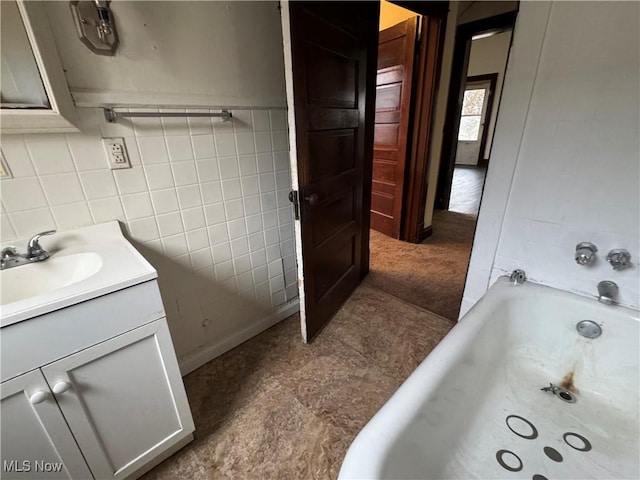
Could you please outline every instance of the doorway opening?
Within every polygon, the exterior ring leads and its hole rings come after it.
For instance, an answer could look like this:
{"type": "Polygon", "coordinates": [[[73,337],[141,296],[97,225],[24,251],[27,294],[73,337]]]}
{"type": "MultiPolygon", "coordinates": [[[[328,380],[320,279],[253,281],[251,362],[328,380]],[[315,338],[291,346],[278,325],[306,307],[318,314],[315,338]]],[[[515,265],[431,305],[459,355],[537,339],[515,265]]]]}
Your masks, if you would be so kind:
{"type": "MultiPolygon", "coordinates": [[[[286,74],[290,124],[296,128],[290,133],[293,190],[289,198],[294,204],[303,338],[308,341],[321,330],[362,281],[387,293],[453,321],[458,317],[475,227],[475,217],[450,211],[433,212],[436,185],[446,185],[447,210],[451,192],[463,100],[473,36],[513,28],[518,3],[514,1],[487,2],[467,1],[456,2],[383,0],[378,5],[370,2],[284,2],[283,28],[286,74]],[[410,10],[410,18],[402,19],[379,31],[379,8],[383,3],[410,10]],[[438,169],[446,181],[437,183],[438,169]]],[[[477,123],[488,117],[489,106],[482,103],[480,119],[464,120],[477,123]]]]}
{"type": "Polygon", "coordinates": [[[485,178],[488,156],[485,151],[492,118],[492,101],[495,97],[495,89],[499,74],[495,73],[467,77],[461,113],[460,125],[457,137],[458,144],[452,183],[449,211],[477,215],[479,211],[480,201],[485,178]]]}
{"type": "Polygon", "coordinates": [[[391,238],[417,243],[425,236],[424,218],[428,168],[428,159],[435,101],[437,93],[444,39],[448,2],[417,1],[411,2],[380,0],[380,11],[377,64],[374,145],[371,192],[371,228],[391,238]]]}
{"type": "MultiPolygon", "coordinates": [[[[417,16],[419,26],[426,16],[415,13],[413,4],[398,2],[390,3],[394,10],[405,6],[404,14],[408,16],[392,26],[384,25],[385,11],[389,3],[382,0],[375,129],[370,246],[370,271],[364,282],[453,321],[458,318],[483,187],[490,161],[491,145],[518,2],[508,2],[513,11],[482,19],[482,2],[459,2],[457,16],[458,24],[471,7],[480,19],[457,25],[456,30],[441,156],[431,160],[440,161],[440,178],[429,187],[425,176],[424,188],[437,188],[435,210],[426,228],[423,217],[419,235],[412,237],[403,235],[403,230],[386,228],[396,219],[401,225],[410,218],[406,194],[404,204],[391,214],[382,218],[389,223],[380,226],[381,209],[390,207],[395,199],[382,189],[389,186],[389,178],[400,176],[389,167],[398,168],[398,162],[389,162],[390,150],[397,145],[396,155],[401,153],[403,138],[406,143],[408,160],[413,155],[411,140],[420,126],[420,120],[410,116],[406,127],[401,124],[402,112],[398,95],[396,105],[388,101],[393,91],[383,76],[396,65],[388,65],[391,47],[399,48],[399,30],[412,32],[412,15],[417,16]],[[387,116],[389,107],[394,107],[397,123],[393,126],[387,116]]],[[[430,90],[419,91],[414,85],[409,110],[416,107],[417,94],[431,95],[429,128],[432,128],[435,101],[439,91],[448,85],[438,85],[436,78],[430,90]]],[[[427,163],[432,131],[427,129],[424,149],[420,154],[427,163]]],[[[438,73],[443,60],[442,44],[435,51],[438,73]]],[[[412,177],[409,170],[404,172],[405,186],[412,177]]],[[[422,214],[424,218],[426,198],[422,196],[422,214]]]]}

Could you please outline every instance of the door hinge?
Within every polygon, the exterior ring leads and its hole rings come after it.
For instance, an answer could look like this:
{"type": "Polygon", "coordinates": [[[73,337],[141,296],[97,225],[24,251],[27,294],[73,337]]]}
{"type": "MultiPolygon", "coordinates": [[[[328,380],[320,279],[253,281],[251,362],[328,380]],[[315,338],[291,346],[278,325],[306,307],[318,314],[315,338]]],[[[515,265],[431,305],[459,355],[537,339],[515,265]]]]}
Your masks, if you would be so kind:
{"type": "Polygon", "coordinates": [[[298,191],[292,190],[291,190],[288,197],[290,202],[293,203],[294,211],[294,216],[295,220],[300,220],[300,215],[299,200],[298,191]]]}

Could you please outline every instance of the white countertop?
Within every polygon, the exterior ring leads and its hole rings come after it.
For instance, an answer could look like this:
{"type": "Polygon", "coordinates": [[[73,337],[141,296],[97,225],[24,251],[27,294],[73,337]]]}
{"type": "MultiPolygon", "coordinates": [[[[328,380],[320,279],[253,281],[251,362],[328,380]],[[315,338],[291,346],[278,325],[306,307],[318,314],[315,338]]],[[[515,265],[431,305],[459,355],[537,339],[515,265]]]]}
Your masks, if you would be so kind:
{"type": "MultiPolygon", "coordinates": [[[[0,328],[41,315],[147,281],[157,278],[157,272],[149,263],[125,238],[117,221],[115,221],[62,232],[40,238],[40,245],[52,255],[42,263],[80,253],[95,253],[101,257],[102,264],[97,272],[79,282],[0,306],[0,328]]],[[[28,268],[30,266],[20,266],[0,272],[0,289],[5,279],[3,274],[15,269],[28,268]]],[[[19,252],[23,254],[27,243],[17,245],[19,252]]]]}

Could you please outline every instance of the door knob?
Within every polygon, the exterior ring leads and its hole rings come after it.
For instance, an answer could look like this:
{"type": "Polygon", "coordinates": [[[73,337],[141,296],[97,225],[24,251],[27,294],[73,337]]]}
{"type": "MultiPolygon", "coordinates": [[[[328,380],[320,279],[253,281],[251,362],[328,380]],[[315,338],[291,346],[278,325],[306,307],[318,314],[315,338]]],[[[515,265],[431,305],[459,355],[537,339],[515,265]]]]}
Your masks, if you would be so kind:
{"type": "Polygon", "coordinates": [[[305,196],[305,201],[307,201],[310,205],[314,206],[318,204],[319,200],[318,195],[314,193],[308,196],[305,196]]]}
{"type": "Polygon", "coordinates": [[[30,403],[35,405],[41,403],[46,400],[48,396],[48,392],[44,390],[38,390],[31,395],[30,394],[29,401],[30,403]]]}
{"type": "Polygon", "coordinates": [[[52,389],[54,393],[59,394],[61,394],[67,391],[71,386],[72,385],[68,382],[64,381],[60,381],[55,384],[52,389]]]}

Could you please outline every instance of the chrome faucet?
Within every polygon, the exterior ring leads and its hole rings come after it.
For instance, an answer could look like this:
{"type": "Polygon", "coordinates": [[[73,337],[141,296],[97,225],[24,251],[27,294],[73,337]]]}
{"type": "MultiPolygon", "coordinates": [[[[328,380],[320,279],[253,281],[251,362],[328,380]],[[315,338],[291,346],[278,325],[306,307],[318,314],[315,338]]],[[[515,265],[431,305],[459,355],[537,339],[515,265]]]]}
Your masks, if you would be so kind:
{"type": "Polygon", "coordinates": [[[526,282],[527,279],[526,274],[523,270],[519,269],[515,269],[511,274],[509,278],[511,283],[514,285],[521,285],[526,282]]]}
{"type": "Polygon", "coordinates": [[[617,297],[619,292],[619,288],[615,282],[605,280],[598,283],[597,287],[598,291],[598,301],[604,304],[609,305],[615,305],[617,302],[617,297]]]}
{"type": "Polygon", "coordinates": [[[48,252],[42,248],[39,242],[40,237],[56,233],[55,229],[35,234],[29,241],[26,254],[20,254],[14,246],[3,248],[0,254],[0,268],[2,270],[15,267],[22,265],[45,260],[51,255],[48,252]]]}

